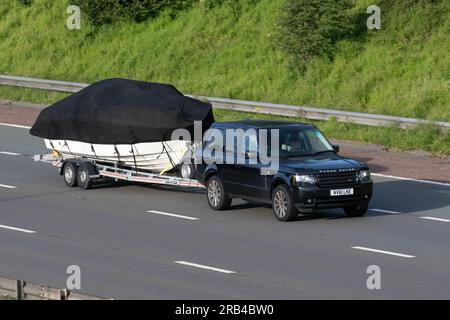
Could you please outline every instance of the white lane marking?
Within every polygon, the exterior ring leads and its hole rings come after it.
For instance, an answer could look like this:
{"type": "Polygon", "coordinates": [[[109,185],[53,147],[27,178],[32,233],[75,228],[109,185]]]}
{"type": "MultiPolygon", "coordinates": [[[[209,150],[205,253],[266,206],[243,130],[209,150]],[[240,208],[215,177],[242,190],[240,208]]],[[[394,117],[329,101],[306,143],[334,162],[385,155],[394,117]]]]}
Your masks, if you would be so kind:
{"type": "Polygon", "coordinates": [[[401,214],[401,212],[394,211],[381,209],[377,209],[373,208],[375,209],[368,209],[371,211],[383,213],[392,214],[401,214]]]}
{"type": "Polygon", "coordinates": [[[354,249],[366,251],[378,253],[390,255],[402,257],[407,258],[415,258],[415,256],[406,254],[399,253],[387,251],[375,249],[365,247],[355,246],[356,247],[351,247],[354,249]]]}
{"type": "Polygon", "coordinates": [[[13,186],[0,184],[0,187],[10,189],[17,189],[17,187],[13,186]]]}
{"type": "Polygon", "coordinates": [[[387,175],[376,173],[370,173],[374,176],[382,177],[387,178],[401,180],[415,182],[429,184],[437,185],[442,186],[450,187],[450,183],[446,183],[433,181],[427,180],[414,179],[410,178],[387,175]]]}
{"type": "Polygon", "coordinates": [[[151,213],[152,213],[160,215],[168,216],[178,218],[189,220],[199,220],[199,219],[194,217],[186,216],[175,214],[164,212],[152,210],[146,212],[151,213]]]}
{"type": "Polygon", "coordinates": [[[0,124],[1,126],[5,126],[17,128],[30,129],[32,128],[28,126],[19,125],[15,124],[1,123],[0,124]]]}
{"type": "Polygon", "coordinates": [[[448,219],[439,218],[426,216],[427,217],[421,217],[421,219],[432,220],[432,221],[445,222],[450,222],[450,220],[448,219]]]}
{"type": "Polygon", "coordinates": [[[13,156],[20,156],[23,154],[17,153],[12,152],[0,151],[0,154],[8,155],[13,156]]]}
{"type": "Polygon", "coordinates": [[[36,231],[29,230],[15,227],[3,225],[0,225],[0,228],[10,230],[32,234],[36,233],[36,231]]]}
{"type": "Polygon", "coordinates": [[[228,274],[232,274],[236,273],[236,272],[228,270],[217,268],[199,264],[183,261],[175,261],[176,264],[179,264],[189,266],[212,271],[224,273],[228,274]]]}

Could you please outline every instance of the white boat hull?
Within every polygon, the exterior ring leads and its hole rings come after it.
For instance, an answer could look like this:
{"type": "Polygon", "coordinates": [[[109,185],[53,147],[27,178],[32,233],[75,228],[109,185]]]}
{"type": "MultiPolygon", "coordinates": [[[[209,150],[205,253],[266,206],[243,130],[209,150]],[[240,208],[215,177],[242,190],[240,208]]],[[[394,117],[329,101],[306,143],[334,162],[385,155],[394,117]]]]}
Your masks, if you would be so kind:
{"type": "Polygon", "coordinates": [[[111,163],[116,163],[120,165],[149,171],[161,174],[171,169],[182,162],[183,158],[189,149],[190,143],[185,141],[168,141],[152,143],[142,143],[131,145],[123,145],[91,144],[82,142],[67,140],[51,140],[45,139],[45,143],[47,148],[58,152],[63,159],[87,159],[111,163]]]}

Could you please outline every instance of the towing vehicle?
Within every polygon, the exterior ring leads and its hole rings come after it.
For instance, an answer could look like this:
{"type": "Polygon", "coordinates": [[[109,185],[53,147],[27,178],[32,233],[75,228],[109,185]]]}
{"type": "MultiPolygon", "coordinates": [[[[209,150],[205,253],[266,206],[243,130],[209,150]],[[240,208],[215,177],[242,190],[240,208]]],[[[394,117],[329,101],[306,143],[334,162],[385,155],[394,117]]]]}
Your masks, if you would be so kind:
{"type": "MultiPolygon", "coordinates": [[[[295,219],[301,213],[313,213],[316,209],[329,208],[342,208],[349,217],[359,217],[366,214],[372,195],[373,185],[368,165],[361,161],[339,156],[339,146],[331,144],[318,128],[311,124],[271,121],[247,121],[214,123],[211,128],[221,131],[224,141],[222,151],[225,158],[235,160],[240,156],[248,160],[241,164],[236,161],[215,161],[215,155],[208,158],[203,154],[203,162],[195,165],[195,178],[207,187],[207,200],[212,210],[226,210],[230,205],[233,198],[238,198],[272,204],[275,217],[281,221],[289,221],[295,219]],[[271,132],[277,131],[279,135],[279,159],[277,171],[263,173],[265,165],[261,161],[261,155],[258,147],[260,135],[258,133],[262,128],[271,132]],[[225,141],[229,139],[236,139],[235,135],[227,135],[227,130],[253,131],[245,139],[244,148],[238,148],[236,141],[225,141]],[[253,157],[257,160],[254,162],[248,161],[253,157]]],[[[203,149],[218,141],[206,139],[203,149]]]]}

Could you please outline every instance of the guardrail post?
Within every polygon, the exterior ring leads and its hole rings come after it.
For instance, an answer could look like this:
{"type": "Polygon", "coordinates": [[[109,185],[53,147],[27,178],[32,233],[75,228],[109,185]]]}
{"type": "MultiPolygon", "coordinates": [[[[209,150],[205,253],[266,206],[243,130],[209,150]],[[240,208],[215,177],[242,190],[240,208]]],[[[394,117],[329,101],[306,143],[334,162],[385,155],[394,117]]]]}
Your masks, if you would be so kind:
{"type": "Polygon", "coordinates": [[[24,289],[26,285],[26,281],[20,279],[16,281],[16,299],[19,300],[25,300],[26,296],[24,289]]]}

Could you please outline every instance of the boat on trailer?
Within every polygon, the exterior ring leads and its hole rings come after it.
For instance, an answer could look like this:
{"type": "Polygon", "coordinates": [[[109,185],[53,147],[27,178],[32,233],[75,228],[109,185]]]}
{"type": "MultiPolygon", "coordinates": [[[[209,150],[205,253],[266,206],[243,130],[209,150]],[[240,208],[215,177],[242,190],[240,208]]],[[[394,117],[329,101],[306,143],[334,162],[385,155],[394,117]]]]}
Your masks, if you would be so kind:
{"type": "MultiPolygon", "coordinates": [[[[194,146],[192,139],[196,125],[200,123],[203,134],[214,121],[211,104],[185,96],[172,85],[146,82],[126,79],[108,79],[97,82],[66,98],[42,110],[30,131],[32,135],[43,138],[47,148],[53,151],[51,156],[53,163],[59,166],[68,186],[75,186],[77,183],[84,188],[90,187],[90,181],[103,177],[132,181],[159,182],[166,184],[194,184],[190,181],[193,171],[190,159],[194,146]],[[176,172],[181,180],[162,176],[176,172]]],[[[48,159],[49,155],[41,155],[36,160],[48,159]]]]}
{"type": "Polygon", "coordinates": [[[47,149],[58,152],[60,158],[64,160],[69,159],[75,159],[79,160],[83,159],[113,164],[117,164],[118,166],[131,168],[162,174],[171,170],[177,166],[181,166],[184,162],[189,163],[191,143],[186,141],[166,141],[149,143],[127,144],[91,144],[78,141],[64,140],[56,140],[44,139],[47,149]]]}

